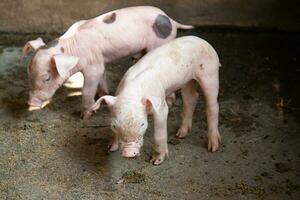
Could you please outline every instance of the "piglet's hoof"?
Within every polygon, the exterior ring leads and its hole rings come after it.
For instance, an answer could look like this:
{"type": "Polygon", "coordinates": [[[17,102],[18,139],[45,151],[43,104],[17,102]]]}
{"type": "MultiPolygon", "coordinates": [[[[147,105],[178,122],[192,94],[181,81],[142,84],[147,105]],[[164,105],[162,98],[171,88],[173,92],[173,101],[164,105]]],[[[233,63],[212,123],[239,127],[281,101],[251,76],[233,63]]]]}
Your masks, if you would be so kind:
{"type": "Polygon", "coordinates": [[[210,134],[208,137],[208,151],[215,152],[218,150],[220,141],[221,141],[221,137],[220,137],[219,133],[215,134],[210,134]]]}
{"type": "Polygon", "coordinates": [[[119,148],[118,144],[112,144],[108,145],[108,148],[109,152],[114,152],[118,150],[119,148]]]}
{"type": "Polygon", "coordinates": [[[85,120],[89,119],[92,114],[91,112],[87,111],[82,111],[81,113],[81,117],[80,115],[81,119],[85,120]]]}
{"type": "Polygon", "coordinates": [[[181,139],[185,138],[188,132],[188,130],[183,130],[185,129],[180,128],[177,133],[176,136],[176,137],[181,139]]]}
{"type": "Polygon", "coordinates": [[[164,161],[165,157],[165,155],[159,154],[157,155],[153,155],[150,161],[153,165],[159,165],[164,161]]]}

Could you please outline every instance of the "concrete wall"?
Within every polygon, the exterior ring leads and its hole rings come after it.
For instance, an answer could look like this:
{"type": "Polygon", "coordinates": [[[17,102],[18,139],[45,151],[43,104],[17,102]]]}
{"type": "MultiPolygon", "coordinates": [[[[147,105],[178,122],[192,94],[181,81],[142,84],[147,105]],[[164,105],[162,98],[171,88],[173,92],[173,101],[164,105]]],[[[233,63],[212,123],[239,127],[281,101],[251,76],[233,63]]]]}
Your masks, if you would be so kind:
{"type": "Polygon", "coordinates": [[[140,0],[123,1],[111,0],[0,0],[0,31],[5,32],[63,32],[74,22],[80,19],[85,19],[90,18],[114,9],[137,5],[151,5],[159,7],[165,11],[173,18],[183,23],[204,26],[229,26],[273,28],[285,30],[300,30],[300,16],[299,7],[295,1],[281,0],[166,0],[162,1],[140,0]]]}

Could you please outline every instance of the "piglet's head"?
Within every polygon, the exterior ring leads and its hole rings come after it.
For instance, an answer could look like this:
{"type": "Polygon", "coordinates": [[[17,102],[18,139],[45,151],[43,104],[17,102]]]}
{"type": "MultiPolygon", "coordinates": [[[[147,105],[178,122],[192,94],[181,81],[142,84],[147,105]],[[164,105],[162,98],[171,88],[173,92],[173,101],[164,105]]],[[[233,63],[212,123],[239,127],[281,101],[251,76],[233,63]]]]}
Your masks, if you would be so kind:
{"type": "Polygon", "coordinates": [[[134,157],[140,155],[140,149],[143,144],[143,137],[147,129],[148,125],[147,117],[147,113],[152,110],[158,110],[160,105],[160,99],[155,97],[151,97],[139,99],[126,99],[107,95],[102,97],[91,107],[91,111],[95,111],[99,109],[102,102],[104,102],[107,104],[112,116],[111,121],[111,129],[117,134],[122,152],[122,157],[134,157]]]}
{"type": "Polygon", "coordinates": [[[58,40],[55,40],[46,45],[40,37],[38,39],[27,42],[23,49],[23,54],[25,55],[33,51],[33,55],[28,65],[28,71],[30,82],[31,89],[30,90],[28,103],[29,107],[29,110],[39,109],[43,107],[48,103],[55,92],[64,82],[71,74],[71,70],[78,64],[79,58],[63,54],[62,49],[59,44],[58,40]]]}

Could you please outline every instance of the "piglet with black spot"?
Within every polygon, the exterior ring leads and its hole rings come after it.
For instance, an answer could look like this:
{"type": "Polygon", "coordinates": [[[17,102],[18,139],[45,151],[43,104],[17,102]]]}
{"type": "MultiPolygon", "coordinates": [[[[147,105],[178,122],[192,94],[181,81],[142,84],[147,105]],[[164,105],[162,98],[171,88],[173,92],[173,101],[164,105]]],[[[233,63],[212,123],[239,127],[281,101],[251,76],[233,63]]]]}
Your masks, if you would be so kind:
{"type": "Polygon", "coordinates": [[[34,53],[28,68],[29,76],[31,84],[31,89],[28,103],[31,109],[36,108],[42,108],[48,100],[49,101],[56,91],[69,77],[77,72],[82,72],[84,77],[83,94],[83,117],[86,118],[91,114],[86,110],[94,104],[94,98],[97,92],[100,96],[108,93],[108,89],[105,76],[105,64],[122,58],[128,56],[133,56],[138,59],[151,50],[168,42],[176,37],[178,27],[186,30],[194,27],[180,24],[170,18],[161,10],[157,8],[148,6],[142,6],[140,7],[133,7],[117,10],[104,14],[92,19],[78,21],[69,28],[67,32],[53,42],[46,45],[41,38],[27,42],[22,52],[26,54],[33,49],[34,53]]]}

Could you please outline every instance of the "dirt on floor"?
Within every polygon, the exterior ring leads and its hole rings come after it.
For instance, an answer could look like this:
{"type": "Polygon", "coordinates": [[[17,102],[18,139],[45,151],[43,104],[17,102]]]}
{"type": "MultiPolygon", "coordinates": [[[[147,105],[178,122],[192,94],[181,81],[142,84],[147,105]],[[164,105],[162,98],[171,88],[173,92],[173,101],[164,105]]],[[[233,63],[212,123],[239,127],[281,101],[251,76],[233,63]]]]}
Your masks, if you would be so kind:
{"type": "MultiPolygon", "coordinates": [[[[197,29],[192,31],[180,32],[181,35],[196,35],[205,39],[213,45],[219,54],[222,65],[220,69],[220,132],[222,136],[222,145],[217,153],[207,153],[207,128],[203,98],[199,100],[194,118],[193,129],[184,140],[173,137],[180,125],[180,114],[183,107],[179,92],[175,104],[170,110],[168,123],[169,141],[169,157],[161,166],[154,166],[148,162],[152,151],[152,128],[147,131],[140,157],[130,160],[122,158],[119,152],[109,153],[106,149],[112,134],[109,128],[109,112],[105,107],[88,121],[79,120],[81,96],[68,96],[70,89],[62,88],[56,93],[51,103],[41,111],[28,112],[26,104],[29,90],[26,66],[20,62],[21,46],[31,36],[9,35],[0,35],[0,43],[6,46],[0,46],[0,199],[147,199],[185,199],[189,200],[210,199],[300,199],[300,129],[299,125],[300,103],[299,86],[300,80],[300,35],[293,33],[279,33],[248,31],[206,30],[197,29]]],[[[126,59],[121,62],[109,65],[107,69],[111,91],[115,89],[119,80],[131,63],[130,59],[126,59]]]]}

